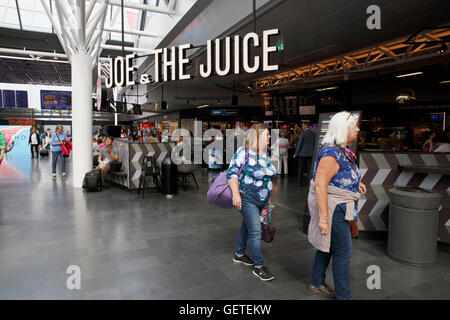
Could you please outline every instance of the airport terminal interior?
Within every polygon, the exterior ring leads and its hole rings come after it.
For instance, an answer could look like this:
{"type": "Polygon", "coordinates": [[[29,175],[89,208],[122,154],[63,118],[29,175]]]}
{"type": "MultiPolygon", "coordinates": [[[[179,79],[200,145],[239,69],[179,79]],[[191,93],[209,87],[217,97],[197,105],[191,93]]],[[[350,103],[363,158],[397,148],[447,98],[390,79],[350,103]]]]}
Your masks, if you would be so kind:
{"type": "Polygon", "coordinates": [[[419,1],[405,0],[391,1],[210,0],[0,0],[0,300],[251,300],[450,300],[450,1],[441,0],[419,1]],[[328,183],[328,206],[336,202],[329,238],[331,264],[324,269],[326,286],[314,286],[320,251],[314,239],[315,213],[323,219],[323,207],[313,177],[328,145],[323,139],[336,130],[333,124],[345,111],[345,130],[358,127],[356,138],[344,140],[343,155],[335,172],[348,165],[353,180],[359,178],[355,193],[359,198],[340,202],[328,183]],[[337,213],[343,211],[351,254],[346,268],[339,262],[337,213]],[[249,239],[245,254],[254,259],[247,265],[235,249],[241,238],[249,239]],[[259,153],[253,151],[252,128],[264,128],[256,135],[259,149],[266,131],[270,135],[259,153]],[[230,186],[211,197],[223,171],[230,186]],[[250,226],[250,206],[257,208],[256,229],[250,226]],[[236,209],[234,185],[240,193],[242,210],[236,209]],[[351,207],[354,201],[357,220],[346,219],[351,207]],[[232,168],[244,160],[243,176],[232,168]],[[219,203],[230,191],[229,208],[219,203]],[[264,258],[263,269],[258,264],[258,251],[264,258]],[[246,166],[261,166],[255,174],[246,166]],[[257,188],[259,200],[250,197],[257,188]],[[258,171],[265,177],[257,184],[258,171]]]}

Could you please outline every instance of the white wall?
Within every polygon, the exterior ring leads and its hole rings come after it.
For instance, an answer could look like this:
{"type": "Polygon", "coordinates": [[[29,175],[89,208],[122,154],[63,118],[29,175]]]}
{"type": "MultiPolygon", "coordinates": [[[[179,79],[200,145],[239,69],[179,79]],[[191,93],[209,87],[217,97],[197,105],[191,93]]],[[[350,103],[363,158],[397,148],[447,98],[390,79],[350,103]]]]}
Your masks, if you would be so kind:
{"type": "Polygon", "coordinates": [[[22,84],[4,83],[0,83],[0,90],[20,90],[28,92],[28,104],[29,108],[37,109],[41,109],[40,91],[43,90],[72,91],[72,87],[62,86],[52,86],[36,85],[22,84]]]}

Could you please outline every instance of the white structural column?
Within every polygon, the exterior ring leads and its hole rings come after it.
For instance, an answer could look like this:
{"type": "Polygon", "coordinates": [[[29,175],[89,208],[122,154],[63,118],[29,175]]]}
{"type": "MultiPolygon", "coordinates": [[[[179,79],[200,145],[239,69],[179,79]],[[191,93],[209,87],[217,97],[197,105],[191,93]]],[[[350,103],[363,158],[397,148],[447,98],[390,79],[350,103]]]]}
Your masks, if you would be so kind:
{"type": "Polygon", "coordinates": [[[71,61],[72,71],[72,141],[73,148],[72,157],[73,169],[72,173],[73,177],[73,184],[75,188],[81,188],[85,173],[91,170],[93,166],[92,147],[92,130],[93,124],[92,95],[93,91],[92,86],[92,64],[93,58],[86,54],[74,54],[71,61]]]}

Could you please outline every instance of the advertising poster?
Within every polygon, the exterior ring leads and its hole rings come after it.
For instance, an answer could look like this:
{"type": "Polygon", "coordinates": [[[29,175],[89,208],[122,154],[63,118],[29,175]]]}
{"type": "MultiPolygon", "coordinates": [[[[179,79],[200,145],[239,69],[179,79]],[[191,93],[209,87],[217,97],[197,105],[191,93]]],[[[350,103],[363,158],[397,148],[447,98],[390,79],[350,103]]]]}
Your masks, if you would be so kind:
{"type": "Polygon", "coordinates": [[[0,130],[5,136],[7,144],[7,152],[4,160],[0,165],[0,179],[24,177],[27,176],[31,173],[31,161],[24,161],[24,159],[29,159],[30,155],[30,150],[28,143],[31,126],[25,126],[0,126],[0,130]]]}
{"type": "Polygon", "coordinates": [[[45,109],[66,110],[72,110],[71,91],[55,91],[41,90],[41,109],[45,109]]]}

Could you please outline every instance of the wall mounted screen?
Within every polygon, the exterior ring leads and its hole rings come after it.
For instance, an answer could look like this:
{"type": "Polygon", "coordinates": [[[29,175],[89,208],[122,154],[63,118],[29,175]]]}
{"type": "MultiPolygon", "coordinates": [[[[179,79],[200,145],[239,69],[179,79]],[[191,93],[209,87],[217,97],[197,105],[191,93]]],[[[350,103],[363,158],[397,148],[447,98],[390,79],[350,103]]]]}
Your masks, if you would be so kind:
{"type": "Polygon", "coordinates": [[[51,109],[68,110],[72,110],[71,95],[71,91],[55,91],[41,90],[41,109],[51,109]]]}

